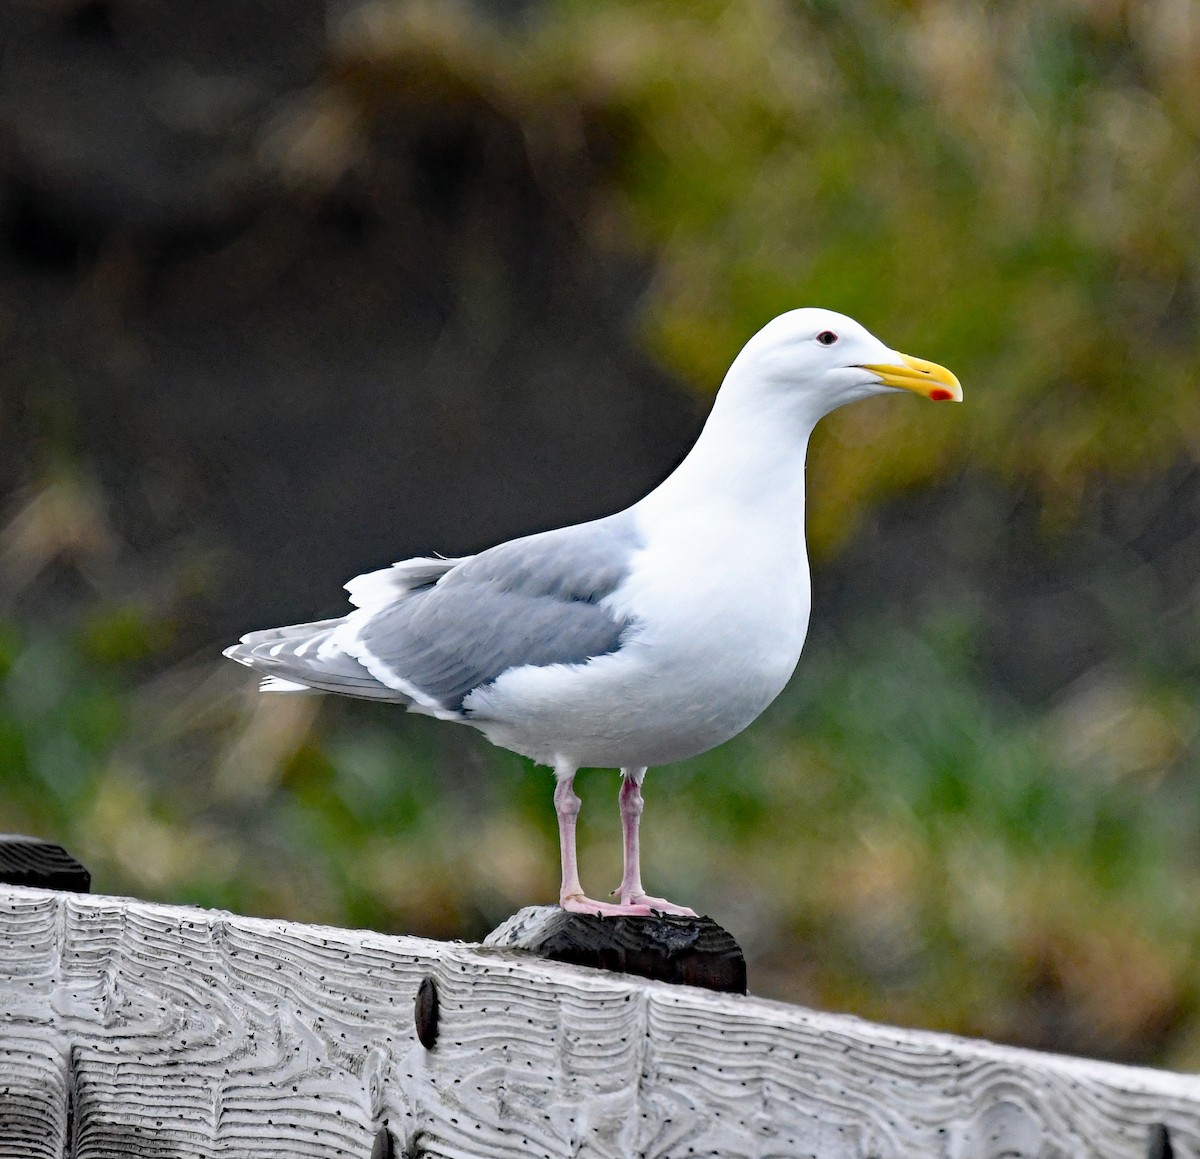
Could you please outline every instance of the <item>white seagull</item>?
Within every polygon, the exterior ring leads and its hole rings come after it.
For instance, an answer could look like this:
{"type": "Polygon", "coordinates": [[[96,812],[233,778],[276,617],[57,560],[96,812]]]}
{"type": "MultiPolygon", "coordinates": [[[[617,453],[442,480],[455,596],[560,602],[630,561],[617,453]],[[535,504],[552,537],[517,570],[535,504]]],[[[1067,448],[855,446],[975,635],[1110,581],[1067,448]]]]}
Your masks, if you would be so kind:
{"type": "Polygon", "coordinates": [[[401,703],[412,711],[476,727],[492,742],[553,768],[562,865],[560,904],[567,911],[605,915],[695,914],[643,891],[638,846],[646,767],[693,757],[739,734],[780,694],[798,663],[810,615],[810,587],[804,528],[806,446],[817,421],[845,403],[900,390],[937,400],[962,400],[960,382],[944,367],[894,351],[849,317],[823,309],[803,308],[776,317],[752,337],[732,363],[693,450],[667,479],[632,507],[608,517],[520,538],[463,558],[413,558],[358,577],[345,585],[355,610],[340,618],[250,633],[224,654],[264,674],[263,691],[331,693],[401,703]],[[575,832],[581,802],[572,787],[580,767],[621,768],[619,804],[624,840],[624,869],[615,904],[587,898],[578,877],[575,832]]]}

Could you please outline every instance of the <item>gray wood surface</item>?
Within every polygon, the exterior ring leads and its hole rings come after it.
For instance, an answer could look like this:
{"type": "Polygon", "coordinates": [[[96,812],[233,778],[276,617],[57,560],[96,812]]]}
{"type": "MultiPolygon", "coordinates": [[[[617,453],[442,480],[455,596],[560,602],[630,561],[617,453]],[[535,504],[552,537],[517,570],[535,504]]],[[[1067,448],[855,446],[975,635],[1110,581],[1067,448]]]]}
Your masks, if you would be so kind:
{"type": "Polygon", "coordinates": [[[0,887],[0,1155],[3,1159],[246,1156],[369,1156],[384,1122],[394,1134],[396,1156],[656,1156],[999,1159],[1148,1156],[1157,1123],[1167,1125],[1174,1156],[1200,1157],[1200,1078],[1045,1055],[882,1026],[774,1002],[609,974],[476,946],[293,924],[113,898],[0,887]],[[436,1044],[429,1050],[416,1039],[413,1001],[426,976],[436,988],[436,1044]]]}

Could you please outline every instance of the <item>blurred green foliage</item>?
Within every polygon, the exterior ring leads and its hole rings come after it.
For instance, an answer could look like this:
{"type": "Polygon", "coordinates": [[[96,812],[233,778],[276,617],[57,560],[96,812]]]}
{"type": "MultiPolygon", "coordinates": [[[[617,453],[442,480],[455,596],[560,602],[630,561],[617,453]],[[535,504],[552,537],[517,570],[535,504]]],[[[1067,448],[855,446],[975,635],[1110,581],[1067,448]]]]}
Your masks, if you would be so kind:
{"type": "MultiPolygon", "coordinates": [[[[754,990],[888,1020],[1102,1054],[1194,1065],[1200,1058],[1196,1011],[1200,925],[1200,801],[1194,789],[1197,677],[1150,683],[1126,677],[1079,694],[1104,700],[1102,715],[1071,700],[1037,716],[997,701],[978,674],[976,622],[965,613],[931,618],[915,631],[887,623],[856,623],[841,638],[818,630],[796,682],[760,724],[720,750],[648,776],[644,858],[651,887],[695,901],[733,928],[751,954],[754,990]]],[[[439,936],[479,937],[519,905],[553,898],[558,864],[549,775],[457,728],[354,704],[303,698],[261,697],[233,675],[193,666],[128,693],[128,665],[116,656],[128,625],[113,617],[115,641],[98,649],[75,636],[8,630],[3,643],[0,786],[7,828],[58,836],[90,866],[103,890],[439,936]]],[[[616,777],[599,769],[580,776],[583,876],[595,886],[620,878],[616,777]]]]}
{"type": "MultiPolygon", "coordinates": [[[[1051,517],[1068,521],[1096,477],[1149,473],[1197,450],[1200,21],[1175,0],[974,2],[560,0],[505,31],[448,5],[373,4],[347,18],[315,123],[338,147],[404,102],[486,101],[523,125],[531,153],[554,164],[583,141],[600,159],[580,222],[594,246],[653,258],[645,339],[673,370],[710,391],[746,335],[780,309],[809,302],[847,310],[901,348],[952,366],[966,385],[965,407],[858,406],[834,417],[814,448],[811,526],[816,547],[830,551],[872,504],[970,464],[1016,487],[1036,486],[1051,517]]],[[[753,990],[890,1020],[1125,1058],[1200,1066],[1200,801],[1195,784],[1200,723],[1200,615],[1181,616],[1167,644],[1132,615],[1127,649],[1048,705],[1016,706],[988,680],[979,604],[965,599],[904,624],[862,616],[835,632],[818,624],[794,684],[763,721],[726,747],[648,778],[645,847],[647,887],[705,907],[747,946],[753,990]]],[[[130,599],[120,584],[93,575],[79,614],[43,620],[8,614],[0,631],[0,820],[5,828],[58,836],[92,868],[98,889],[440,936],[478,937],[519,905],[552,899],[558,882],[550,777],[468,732],[376,706],[257,695],[245,673],[206,657],[164,668],[169,600],[130,599]]],[[[16,591],[44,570],[119,553],[83,483],[47,483],[10,524],[4,556],[16,591]]],[[[594,890],[620,877],[615,777],[604,771],[581,775],[583,880],[594,890]]]]}
{"type": "Polygon", "coordinates": [[[670,366],[710,392],[749,333],[789,305],[814,304],[850,312],[898,347],[952,366],[964,383],[970,411],[930,418],[916,407],[850,408],[832,419],[815,445],[811,539],[822,550],[854,528],[847,511],[968,462],[1036,483],[1067,514],[1097,471],[1136,472],[1159,467],[1194,446],[1200,411],[1195,354],[1200,322],[1200,176],[1194,163],[1200,124],[1200,37],[1193,14],[1173,1],[1062,0],[994,5],[983,0],[803,2],[771,0],[564,0],[537,14],[522,35],[488,29],[455,7],[377,3],[347,25],[342,51],[367,71],[358,91],[379,100],[379,75],[393,69],[400,87],[440,86],[448,93],[471,92],[517,116],[552,164],[565,138],[592,130],[614,154],[609,195],[589,221],[597,243],[652,247],[658,272],[648,301],[647,339],[670,366]],[[870,456],[843,453],[868,442],[870,456]]]}

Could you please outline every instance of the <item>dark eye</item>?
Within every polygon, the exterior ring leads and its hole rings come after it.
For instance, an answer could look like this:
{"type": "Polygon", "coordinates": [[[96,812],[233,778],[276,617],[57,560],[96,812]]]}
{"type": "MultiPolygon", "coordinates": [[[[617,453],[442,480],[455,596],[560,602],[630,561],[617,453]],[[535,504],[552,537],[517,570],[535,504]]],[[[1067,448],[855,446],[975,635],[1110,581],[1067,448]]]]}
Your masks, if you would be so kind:
{"type": "Polygon", "coordinates": [[[830,346],[837,342],[838,338],[837,334],[830,330],[826,330],[816,334],[816,341],[825,346],[830,346]]]}

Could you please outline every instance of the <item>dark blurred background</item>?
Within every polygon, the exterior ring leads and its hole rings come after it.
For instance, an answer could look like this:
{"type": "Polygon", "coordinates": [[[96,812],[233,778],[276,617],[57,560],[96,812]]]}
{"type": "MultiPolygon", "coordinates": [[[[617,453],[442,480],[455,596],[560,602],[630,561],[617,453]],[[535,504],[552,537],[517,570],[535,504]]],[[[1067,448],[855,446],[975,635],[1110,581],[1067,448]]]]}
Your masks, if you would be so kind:
{"type": "MultiPolygon", "coordinates": [[[[61,839],[91,867],[98,890],[440,937],[478,938],[520,905],[553,899],[558,878],[550,776],[471,733],[375,705],[257,695],[252,677],[218,655],[242,630],[340,613],[346,578],[415,553],[465,553],[510,536],[605,513],[638,498],[685,454],[729,359],[756,328],[782,309],[813,303],[852,313],[892,345],[952,366],[967,390],[961,409],[882,399],[838,413],[819,431],[809,469],[815,624],[796,680],[763,720],[723,749],[648,777],[647,885],[712,913],[746,946],[754,992],[882,1019],[1127,1060],[1200,1066],[1200,390],[1200,13],[1183,0],[1030,0],[1002,6],[964,0],[432,3],[266,0],[11,0],[0,11],[0,828],[61,839]]],[[[596,890],[620,877],[615,775],[583,773],[583,876],[596,890]]]]}

